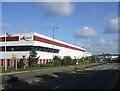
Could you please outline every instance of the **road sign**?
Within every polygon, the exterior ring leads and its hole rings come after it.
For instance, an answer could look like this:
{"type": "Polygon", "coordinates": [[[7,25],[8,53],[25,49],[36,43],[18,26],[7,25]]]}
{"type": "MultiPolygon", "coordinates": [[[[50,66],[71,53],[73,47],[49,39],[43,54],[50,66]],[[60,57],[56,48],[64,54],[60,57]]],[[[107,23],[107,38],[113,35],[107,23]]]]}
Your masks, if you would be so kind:
{"type": "Polygon", "coordinates": [[[15,58],[15,56],[16,55],[12,54],[12,58],[15,58]]]}

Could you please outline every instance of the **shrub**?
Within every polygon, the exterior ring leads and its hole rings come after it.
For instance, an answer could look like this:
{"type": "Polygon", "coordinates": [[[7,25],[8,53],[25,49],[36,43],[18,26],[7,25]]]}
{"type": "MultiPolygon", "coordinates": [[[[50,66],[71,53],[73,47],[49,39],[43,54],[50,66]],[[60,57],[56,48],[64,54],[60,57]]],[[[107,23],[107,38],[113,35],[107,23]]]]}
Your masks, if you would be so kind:
{"type": "Polygon", "coordinates": [[[71,65],[75,65],[77,61],[77,60],[80,61],[78,59],[74,59],[71,61],[71,65]]]}
{"type": "Polygon", "coordinates": [[[24,66],[23,58],[22,60],[21,58],[17,65],[18,68],[23,68],[24,66]]]}
{"type": "Polygon", "coordinates": [[[61,66],[61,62],[57,60],[54,60],[54,66],[61,66]]]}
{"type": "Polygon", "coordinates": [[[56,56],[52,59],[56,60],[61,61],[61,58],[57,56],[56,56]]]}
{"type": "Polygon", "coordinates": [[[48,65],[44,64],[41,64],[40,67],[46,67],[48,65]]]}
{"type": "Polygon", "coordinates": [[[41,65],[40,64],[36,64],[36,65],[31,66],[37,68],[41,67],[41,65]]]}
{"type": "Polygon", "coordinates": [[[61,64],[61,58],[57,56],[55,56],[54,59],[54,66],[60,66],[61,64]]]}
{"type": "Polygon", "coordinates": [[[70,56],[64,56],[63,61],[62,59],[62,64],[65,65],[71,65],[73,63],[71,62],[72,60],[70,56]]]}

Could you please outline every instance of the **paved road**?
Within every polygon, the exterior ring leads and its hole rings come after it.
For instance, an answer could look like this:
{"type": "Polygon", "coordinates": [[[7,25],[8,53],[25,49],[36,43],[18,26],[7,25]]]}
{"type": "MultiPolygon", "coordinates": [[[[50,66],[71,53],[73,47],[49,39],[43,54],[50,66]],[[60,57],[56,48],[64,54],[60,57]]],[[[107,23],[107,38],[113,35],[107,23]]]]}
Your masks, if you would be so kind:
{"type": "MultiPolygon", "coordinates": [[[[38,89],[36,90],[44,89],[50,91],[54,90],[52,91],[59,89],[57,90],[64,89],[62,90],[69,89],[75,90],[80,89],[78,90],[83,89],[81,90],[86,89],[90,90],[93,89],[113,89],[116,84],[117,80],[118,82],[119,73],[118,66],[120,66],[116,63],[110,63],[112,64],[108,64],[95,67],[84,69],[86,70],[81,72],[78,69],[76,73],[72,74],[65,73],[61,74],[55,74],[58,76],[55,78],[45,79],[42,81],[41,81],[34,83],[29,84],[27,83],[19,83],[17,82],[13,84],[12,85],[11,89],[28,89],[32,90],[33,88],[33,90],[38,89]]],[[[39,77],[41,76],[36,76],[39,77]]]]}

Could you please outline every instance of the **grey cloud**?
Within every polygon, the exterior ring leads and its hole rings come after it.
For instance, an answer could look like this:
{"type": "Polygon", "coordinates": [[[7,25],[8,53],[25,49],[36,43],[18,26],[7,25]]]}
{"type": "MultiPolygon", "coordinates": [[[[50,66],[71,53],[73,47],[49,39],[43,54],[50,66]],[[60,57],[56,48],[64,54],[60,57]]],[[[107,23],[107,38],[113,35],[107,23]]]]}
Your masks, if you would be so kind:
{"type": "Polygon", "coordinates": [[[96,54],[103,53],[118,53],[118,41],[113,40],[115,39],[108,41],[103,39],[99,39],[93,42],[95,43],[92,43],[92,42],[84,45],[87,50],[92,52],[93,53],[98,53],[96,54]]]}
{"type": "Polygon", "coordinates": [[[117,26],[120,25],[119,21],[118,23],[118,18],[115,18],[110,20],[109,21],[107,24],[105,31],[105,33],[118,33],[120,30],[120,28],[117,26]]]}
{"type": "Polygon", "coordinates": [[[78,38],[86,38],[95,37],[97,34],[97,32],[93,29],[89,27],[83,27],[82,29],[78,29],[75,34],[75,37],[78,38]]]}
{"type": "Polygon", "coordinates": [[[74,4],[70,2],[41,2],[43,3],[39,3],[42,5],[46,12],[45,11],[45,16],[57,16],[55,15],[60,16],[71,16],[69,15],[73,14],[74,10],[74,4]]]}

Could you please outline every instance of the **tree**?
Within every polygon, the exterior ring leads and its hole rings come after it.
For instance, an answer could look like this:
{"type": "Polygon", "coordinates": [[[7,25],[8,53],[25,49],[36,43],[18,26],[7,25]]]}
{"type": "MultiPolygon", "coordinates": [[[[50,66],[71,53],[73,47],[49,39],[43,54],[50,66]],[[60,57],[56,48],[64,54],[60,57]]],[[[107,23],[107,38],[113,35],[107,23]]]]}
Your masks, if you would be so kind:
{"type": "Polygon", "coordinates": [[[23,59],[22,57],[17,65],[18,68],[23,68],[25,64],[24,63],[23,61],[24,57],[23,55],[23,59]]]}
{"type": "Polygon", "coordinates": [[[71,65],[75,64],[75,61],[70,58],[72,57],[68,56],[64,56],[64,58],[62,60],[62,64],[65,65],[71,65]]]}
{"type": "Polygon", "coordinates": [[[29,59],[28,57],[29,63],[29,64],[31,67],[36,64],[37,59],[36,61],[36,59],[37,53],[35,49],[36,48],[32,48],[30,52],[29,59]]]}
{"type": "Polygon", "coordinates": [[[54,60],[54,66],[61,66],[61,62],[57,60],[54,60]]]}
{"type": "Polygon", "coordinates": [[[57,56],[55,56],[54,59],[54,66],[60,66],[61,64],[61,58],[60,58],[57,56]]]}
{"type": "Polygon", "coordinates": [[[93,55],[89,57],[89,62],[98,62],[99,60],[98,56],[97,55],[93,55]]]}
{"type": "Polygon", "coordinates": [[[56,60],[61,61],[61,58],[57,56],[56,56],[52,59],[56,60]]]}

